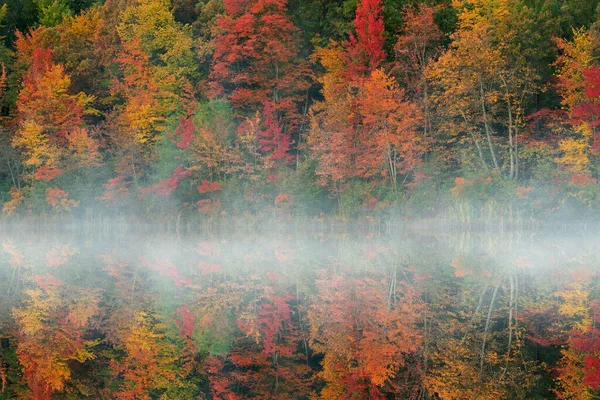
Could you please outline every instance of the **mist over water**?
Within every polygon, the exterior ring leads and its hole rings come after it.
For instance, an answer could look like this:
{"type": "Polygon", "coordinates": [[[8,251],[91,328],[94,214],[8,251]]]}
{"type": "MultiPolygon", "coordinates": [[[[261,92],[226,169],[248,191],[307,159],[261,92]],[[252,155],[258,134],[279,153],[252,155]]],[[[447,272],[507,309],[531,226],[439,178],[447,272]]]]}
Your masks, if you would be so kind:
{"type": "Polygon", "coordinates": [[[575,373],[592,380],[594,373],[600,240],[593,234],[523,233],[381,234],[369,233],[276,233],[268,234],[201,234],[182,236],[155,234],[126,234],[98,237],[71,233],[44,234],[4,233],[0,236],[0,319],[1,399],[133,398],[307,398],[318,395],[322,398],[553,398],[579,388],[566,378],[575,373]]]}

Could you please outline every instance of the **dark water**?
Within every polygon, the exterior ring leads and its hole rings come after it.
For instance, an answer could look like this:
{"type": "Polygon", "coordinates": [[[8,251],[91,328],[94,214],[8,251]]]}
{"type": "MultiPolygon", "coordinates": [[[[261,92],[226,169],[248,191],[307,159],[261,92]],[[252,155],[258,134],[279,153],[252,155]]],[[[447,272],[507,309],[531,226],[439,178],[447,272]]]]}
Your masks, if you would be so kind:
{"type": "Polygon", "coordinates": [[[600,237],[591,234],[565,235],[542,233],[423,235],[414,233],[384,236],[373,234],[300,235],[290,234],[177,237],[154,235],[124,235],[95,238],[72,234],[5,234],[0,237],[0,357],[1,399],[248,399],[388,399],[596,398],[600,384],[600,330],[600,292],[598,283],[600,237]]]}

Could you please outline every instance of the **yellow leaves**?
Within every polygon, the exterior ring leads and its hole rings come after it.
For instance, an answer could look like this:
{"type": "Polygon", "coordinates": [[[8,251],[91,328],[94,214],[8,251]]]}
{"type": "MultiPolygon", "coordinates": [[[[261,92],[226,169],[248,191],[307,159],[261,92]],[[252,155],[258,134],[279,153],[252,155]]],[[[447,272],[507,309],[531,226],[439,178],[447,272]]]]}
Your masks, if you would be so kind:
{"type": "Polygon", "coordinates": [[[35,289],[33,290],[27,290],[25,294],[28,300],[28,306],[24,309],[16,309],[13,313],[19,324],[21,333],[28,336],[32,336],[42,330],[44,322],[50,314],[50,311],[59,304],[58,298],[52,293],[46,294],[39,289],[35,289]]]}
{"type": "Polygon", "coordinates": [[[318,80],[323,86],[323,93],[326,98],[334,96],[339,89],[340,85],[343,85],[342,72],[345,67],[345,62],[342,56],[343,51],[339,43],[331,42],[328,47],[318,48],[313,52],[312,59],[319,61],[326,71],[318,80]]]}
{"type": "Polygon", "coordinates": [[[82,362],[94,358],[91,349],[100,342],[82,340],[84,333],[83,328],[97,311],[99,298],[96,290],[67,286],[50,275],[44,276],[35,276],[33,280],[38,286],[25,292],[25,300],[22,306],[13,310],[13,314],[17,323],[19,339],[17,354],[24,369],[24,375],[31,389],[36,393],[43,393],[40,398],[51,398],[52,392],[63,390],[71,375],[69,362],[75,360],[82,362]],[[65,315],[71,316],[73,312],[81,315],[75,324],[73,318],[61,318],[65,315]]]}
{"type": "Polygon", "coordinates": [[[583,139],[568,138],[560,141],[559,143],[559,147],[562,153],[562,156],[556,160],[559,164],[563,166],[568,170],[574,173],[587,173],[589,169],[588,147],[589,149],[588,141],[583,139]]]}
{"type": "Polygon", "coordinates": [[[68,20],[67,23],[73,35],[81,37],[91,37],[96,31],[97,26],[100,21],[99,9],[95,8],[90,8],[84,12],[73,17],[68,20]]]}
{"type": "Polygon", "coordinates": [[[124,325],[119,326],[118,344],[122,347],[126,354],[122,361],[112,360],[111,367],[115,373],[121,374],[123,380],[116,397],[122,399],[136,399],[149,398],[149,394],[152,390],[171,387],[180,383],[174,363],[177,359],[175,345],[167,339],[164,332],[166,328],[164,324],[158,322],[157,316],[143,311],[137,311],[133,317],[126,320],[124,325]]]}
{"type": "Polygon", "coordinates": [[[194,71],[193,37],[189,27],[184,27],[175,21],[170,9],[170,2],[163,0],[142,0],[126,8],[121,17],[122,21],[117,30],[122,40],[129,43],[136,41],[140,44],[141,50],[150,56],[163,61],[154,67],[165,68],[168,74],[174,77],[178,81],[194,71]]]}
{"type": "MultiPolygon", "coordinates": [[[[430,393],[436,393],[439,398],[444,400],[473,399],[498,400],[508,398],[504,387],[486,374],[481,375],[479,365],[479,353],[468,346],[463,346],[457,338],[450,341],[442,344],[443,348],[438,350],[432,357],[434,364],[429,374],[425,378],[425,385],[430,393]]],[[[496,367],[503,363],[492,351],[486,355],[486,361],[496,367]]]]}
{"type": "Polygon", "coordinates": [[[81,363],[90,360],[96,359],[96,354],[91,350],[103,341],[100,339],[89,341],[84,342],[84,346],[77,348],[75,353],[74,358],[81,363]]]}
{"type": "Polygon", "coordinates": [[[562,299],[562,303],[559,308],[560,314],[573,320],[574,326],[575,327],[580,330],[585,330],[592,322],[589,313],[589,306],[588,302],[589,290],[581,283],[574,283],[564,290],[560,292],[557,296],[562,299]]]}
{"type": "Polygon", "coordinates": [[[2,248],[4,252],[8,253],[11,257],[9,264],[14,268],[24,265],[25,257],[23,253],[15,246],[14,242],[10,241],[6,241],[2,243],[2,248]]]}
{"type": "Polygon", "coordinates": [[[122,343],[127,351],[135,354],[140,350],[147,351],[152,350],[156,350],[154,342],[164,336],[156,333],[153,329],[151,319],[153,317],[144,312],[138,312],[135,317],[135,323],[131,326],[122,343]]]}
{"type": "Polygon", "coordinates": [[[37,167],[41,166],[46,162],[56,165],[61,152],[55,146],[51,144],[49,139],[43,132],[43,127],[36,122],[31,120],[27,120],[21,124],[13,140],[13,146],[23,148],[26,154],[25,165],[37,167]]]}
{"type": "Polygon", "coordinates": [[[143,101],[143,99],[134,98],[125,106],[124,113],[132,134],[136,142],[141,144],[145,144],[155,140],[156,138],[156,132],[161,128],[157,125],[163,120],[156,112],[156,104],[152,104],[148,102],[143,101]]]}
{"type": "Polygon", "coordinates": [[[96,140],[95,140],[88,135],[88,131],[84,129],[78,128],[67,135],[68,145],[69,150],[72,152],[72,160],[75,168],[92,168],[101,166],[101,156],[98,150],[99,146],[96,140]]]}
{"type": "Polygon", "coordinates": [[[559,363],[558,376],[555,380],[558,384],[558,389],[554,391],[558,399],[563,400],[591,400],[596,398],[587,386],[582,384],[586,371],[584,360],[584,354],[570,346],[561,349],[561,359],[559,363]]]}

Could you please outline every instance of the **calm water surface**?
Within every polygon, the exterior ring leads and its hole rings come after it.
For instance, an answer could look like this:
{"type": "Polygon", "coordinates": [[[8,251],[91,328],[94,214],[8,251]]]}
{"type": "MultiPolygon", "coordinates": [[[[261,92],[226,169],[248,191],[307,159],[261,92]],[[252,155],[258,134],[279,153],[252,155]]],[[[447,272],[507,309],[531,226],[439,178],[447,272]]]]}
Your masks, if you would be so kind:
{"type": "Polygon", "coordinates": [[[593,398],[600,384],[600,331],[595,328],[600,319],[600,236],[585,234],[559,236],[555,233],[473,234],[338,234],[204,235],[185,237],[131,234],[97,238],[73,234],[0,234],[0,399],[310,399],[430,399],[593,398]]]}

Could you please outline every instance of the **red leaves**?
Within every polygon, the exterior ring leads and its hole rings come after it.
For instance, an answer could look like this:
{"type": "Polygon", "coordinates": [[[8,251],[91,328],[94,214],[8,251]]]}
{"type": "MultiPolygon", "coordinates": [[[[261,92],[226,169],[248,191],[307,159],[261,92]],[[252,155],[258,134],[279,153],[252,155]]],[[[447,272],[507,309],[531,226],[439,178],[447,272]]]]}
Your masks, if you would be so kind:
{"type": "Polygon", "coordinates": [[[200,194],[205,194],[210,193],[221,190],[221,184],[218,182],[211,182],[207,180],[202,180],[202,185],[198,186],[197,189],[200,194]]]}
{"type": "Polygon", "coordinates": [[[239,116],[251,117],[257,112],[264,111],[264,124],[259,135],[260,152],[268,153],[274,160],[287,159],[290,142],[290,132],[298,123],[298,102],[302,101],[304,92],[310,85],[310,72],[306,63],[299,56],[299,33],[287,13],[286,0],[229,0],[224,2],[225,14],[217,18],[216,23],[220,35],[213,40],[215,48],[210,75],[212,96],[218,96],[225,93],[239,116]]]}
{"type": "Polygon", "coordinates": [[[203,199],[197,202],[198,210],[203,213],[209,215],[214,214],[220,209],[221,205],[221,204],[220,200],[207,199],[203,199]]]}
{"type": "Polygon", "coordinates": [[[595,356],[587,356],[584,361],[586,372],[585,376],[582,383],[592,389],[596,389],[600,387],[600,359],[595,356]]]}
{"type": "Polygon", "coordinates": [[[176,129],[174,133],[180,137],[176,144],[178,148],[186,150],[188,149],[191,143],[194,138],[195,127],[191,119],[186,119],[182,118],[179,125],[176,129]]]}
{"type": "Polygon", "coordinates": [[[290,159],[292,156],[288,153],[290,146],[290,136],[289,132],[284,132],[281,124],[278,119],[272,103],[268,101],[264,102],[263,119],[263,128],[258,133],[258,138],[261,152],[267,153],[272,160],[290,159]]]}
{"type": "Polygon", "coordinates": [[[175,321],[175,325],[180,329],[180,334],[182,338],[186,337],[191,338],[195,329],[195,317],[193,313],[192,313],[187,305],[177,307],[177,313],[181,316],[181,320],[175,321]]]}
{"type": "Polygon", "coordinates": [[[576,185],[579,186],[583,187],[596,182],[598,181],[590,175],[588,174],[573,174],[571,177],[571,182],[576,185]]]}
{"type": "Polygon", "coordinates": [[[381,0],[360,0],[358,4],[354,23],[356,32],[350,34],[350,38],[345,55],[348,62],[348,78],[352,79],[366,76],[373,70],[379,67],[385,59],[386,55],[384,50],[385,38],[384,34],[383,7],[381,0]]]}
{"type": "Polygon", "coordinates": [[[580,103],[574,106],[572,110],[572,117],[576,123],[586,122],[594,127],[600,124],[600,106],[598,103],[600,95],[600,68],[596,66],[592,66],[583,70],[583,76],[585,80],[583,83],[584,89],[584,94],[586,101],[580,103]]]}
{"type": "Polygon", "coordinates": [[[590,100],[598,98],[600,95],[600,68],[596,66],[592,66],[582,71],[586,80],[585,85],[585,90],[584,94],[586,98],[590,100]]]}
{"type": "Polygon", "coordinates": [[[42,180],[48,182],[52,180],[63,173],[63,171],[58,168],[50,168],[47,163],[45,165],[37,170],[34,174],[34,179],[37,180],[42,180]]]}
{"type": "Polygon", "coordinates": [[[197,267],[201,270],[201,274],[205,276],[210,274],[217,273],[221,270],[221,266],[219,264],[204,262],[206,261],[200,261],[197,267]]]}
{"type": "Polygon", "coordinates": [[[48,291],[59,286],[63,285],[63,282],[57,279],[53,275],[47,274],[43,275],[35,275],[33,279],[38,286],[45,291],[48,291]]]}
{"type": "Polygon", "coordinates": [[[178,186],[180,180],[191,175],[191,172],[188,170],[184,170],[182,165],[179,165],[173,173],[171,177],[161,180],[157,183],[151,186],[145,188],[141,188],[139,193],[138,199],[143,199],[148,195],[152,193],[158,196],[167,196],[171,195],[178,186]]]}

